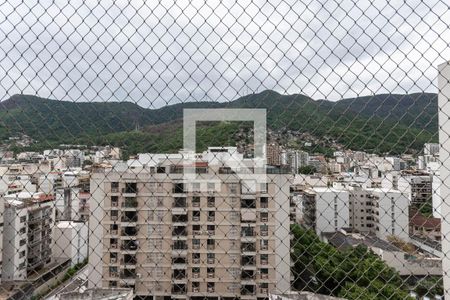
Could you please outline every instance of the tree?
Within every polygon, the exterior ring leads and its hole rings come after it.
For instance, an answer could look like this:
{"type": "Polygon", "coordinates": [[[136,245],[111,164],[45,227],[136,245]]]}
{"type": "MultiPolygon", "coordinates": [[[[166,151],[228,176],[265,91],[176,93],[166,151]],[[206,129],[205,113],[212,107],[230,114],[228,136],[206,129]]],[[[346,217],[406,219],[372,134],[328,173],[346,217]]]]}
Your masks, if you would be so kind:
{"type": "Polygon", "coordinates": [[[313,166],[305,165],[307,166],[303,166],[298,169],[298,173],[301,174],[307,175],[311,175],[317,172],[317,169],[313,166]]]}
{"type": "Polygon", "coordinates": [[[303,290],[334,296],[339,296],[348,299],[411,299],[408,295],[408,289],[398,273],[390,267],[369,249],[361,245],[344,251],[340,251],[329,244],[322,242],[313,231],[305,229],[298,225],[292,225],[291,230],[294,237],[291,244],[291,259],[294,263],[292,270],[295,279],[293,283],[294,289],[303,290]]]}

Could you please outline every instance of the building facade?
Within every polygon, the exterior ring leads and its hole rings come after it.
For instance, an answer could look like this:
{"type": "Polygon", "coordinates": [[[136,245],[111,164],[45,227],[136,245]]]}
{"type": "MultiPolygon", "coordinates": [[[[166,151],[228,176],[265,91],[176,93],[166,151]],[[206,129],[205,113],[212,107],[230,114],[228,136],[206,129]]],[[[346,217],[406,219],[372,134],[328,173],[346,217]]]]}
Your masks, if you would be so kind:
{"type": "Polygon", "coordinates": [[[123,172],[111,170],[98,170],[93,173],[91,181],[92,204],[89,224],[91,233],[90,242],[90,287],[110,287],[133,288],[136,294],[151,299],[205,299],[232,299],[238,297],[242,299],[266,299],[271,291],[288,291],[290,286],[289,222],[289,191],[288,176],[281,174],[267,174],[267,183],[258,184],[256,191],[249,190],[244,182],[228,168],[211,164],[207,161],[197,162],[195,167],[200,181],[186,182],[183,178],[183,162],[170,159],[164,159],[148,164],[142,168],[124,168],[123,172]]]}
{"type": "Polygon", "coordinates": [[[53,197],[42,193],[36,193],[20,192],[22,193],[6,195],[1,198],[5,206],[4,215],[3,246],[2,281],[24,280],[31,276],[52,262],[52,232],[54,213],[54,204],[53,197]]]}

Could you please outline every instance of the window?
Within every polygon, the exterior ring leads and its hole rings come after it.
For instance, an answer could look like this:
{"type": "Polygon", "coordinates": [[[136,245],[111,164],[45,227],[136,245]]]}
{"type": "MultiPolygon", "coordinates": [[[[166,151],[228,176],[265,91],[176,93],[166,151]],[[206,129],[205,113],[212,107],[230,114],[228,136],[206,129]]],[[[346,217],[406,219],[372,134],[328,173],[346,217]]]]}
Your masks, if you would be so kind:
{"type": "Polygon", "coordinates": [[[267,240],[261,240],[260,242],[260,246],[261,250],[268,250],[269,241],[267,240]]]}
{"type": "Polygon", "coordinates": [[[207,253],[207,263],[210,264],[214,264],[215,262],[215,254],[213,253],[207,253]]]}
{"type": "Polygon", "coordinates": [[[207,230],[208,234],[215,234],[215,225],[207,225],[207,230]]]}
{"type": "Polygon", "coordinates": [[[200,184],[199,182],[195,182],[193,183],[192,184],[192,188],[193,192],[200,192],[200,184]]]}
{"type": "Polygon", "coordinates": [[[193,253],[192,256],[192,261],[195,265],[196,264],[200,263],[201,255],[200,253],[193,253]]]}
{"type": "Polygon", "coordinates": [[[268,198],[266,197],[261,197],[260,200],[260,204],[261,208],[268,208],[268,198]]]}
{"type": "Polygon", "coordinates": [[[207,250],[214,250],[215,248],[215,240],[213,239],[208,239],[207,242],[207,250]]]}
{"type": "Polygon", "coordinates": [[[215,207],[215,197],[208,197],[207,200],[207,207],[215,207]]]}
{"type": "Polygon", "coordinates": [[[193,207],[200,207],[200,197],[196,196],[195,195],[192,199],[192,203],[193,207]]]}
{"type": "Polygon", "coordinates": [[[201,234],[201,225],[192,225],[192,230],[194,235],[198,235],[201,234]]]}
{"type": "Polygon", "coordinates": [[[211,222],[215,221],[215,212],[213,211],[208,211],[208,221],[211,222]]]}
{"type": "Polygon", "coordinates": [[[261,254],[260,257],[260,261],[262,265],[267,265],[268,263],[268,254],[261,254]]]}
{"type": "Polygon", "coordinates": [[[207,190],[210,191],[215,191],[216,187],[216,184],[213,182],[208,182],[207,185],[207,190]]]}
{"type": "Polygon", "coordinates": [[[269,216],[268,212],[261,212],[260,215],[260,221],[263,222],[267,222],[268,220],[268,214],[269,216]]]}
{"type": "Polygon", "coordinates": [[[111,182],[111,192],[118,192],[119,190],[119,182],[111,182]]]}
{"type": "Polygon", "coordinates": [[[198,239],[193,239],[192,241],[192,245],[193,249],[199,249],[200,247],[200,240],[198,239]]]}
{"type": "Polygon", "coordinates": [[[261,225],[260,228],[260,232],[262,236],[267,236],[268,234],[268,225],[261,225]]]}
{"type": "Polygon", "coordinates": [[[229,192],[233,194],[236,194],[238,190],[238,184],[236,183],[230,183],[228,186],[229,192]]]}
{"type": "Polygon", "coordinates": [[[21,218],[20,216],[20,223],[22,223],[26,222],[26,216],[22,216],[21,218]]]}
{"type": "Polygon", "coordinates": [[[207,291],[210,292],[214,292],[215,287],[215,283],[213,282],[208,282],[207,285],[207,291]]]}

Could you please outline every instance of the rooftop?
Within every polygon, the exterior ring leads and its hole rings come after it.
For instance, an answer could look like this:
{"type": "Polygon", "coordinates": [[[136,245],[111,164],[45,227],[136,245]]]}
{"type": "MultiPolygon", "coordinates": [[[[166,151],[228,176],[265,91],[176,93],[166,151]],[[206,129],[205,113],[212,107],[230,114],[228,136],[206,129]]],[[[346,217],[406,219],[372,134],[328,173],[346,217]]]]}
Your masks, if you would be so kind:
{"type": "Polygon", "coordinates": [[[343,250],[361,245],[364,245],[368,247],[381,249],[386,251],[390,251],[397,252],[401,251],[399,248],[388,242],[379,238],[375,234],[363,233],[348,232],[344,231],[330,232],[326,232],[321,234],[324,236],[330,244],[341,250],[343,250]]]}

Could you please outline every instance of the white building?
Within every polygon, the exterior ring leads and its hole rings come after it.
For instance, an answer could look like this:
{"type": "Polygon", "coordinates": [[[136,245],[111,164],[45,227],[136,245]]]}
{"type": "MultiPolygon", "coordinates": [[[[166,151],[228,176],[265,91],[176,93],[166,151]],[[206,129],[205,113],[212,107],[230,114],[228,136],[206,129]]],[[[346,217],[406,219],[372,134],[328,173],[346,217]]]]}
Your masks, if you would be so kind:
{"type": "Polygon", "coordinates": [[[355,184],[348,187],[350,194],[350,227],[361,232],[367,232],[374,233],[379,237],[385,239],[389,236],[396,236],[404,240],[408,240],[409,236],[409,221],[408,217],[409,213],[408,209],[409,205],[408,198],[398,190],[381,188],[368,188],[355,184]]]}
{"type": "Polygon", "coordinates": [[[439,154],[439,150],[440,148],[439,143],[428,143],[424,144],[424,155],[438,156],[439,154]]]}
{"type": "Polygon", "coordinates": [[[3,249],[2,280],[4,281],[23,280],[27,279],[28,274],[32,274],[48,265],[52,262],[52,240],[51,236],[53,224],[54,212],[54,208],[53,197],[42,193],[36,193],[20,192],[22,193],[7,195],[3,196],[1,200],[5,204],[4,216],[3,249]]]}
{"type": "Polygon", "coordinates": [[[346,227],[350,227],[349,218],[349,192],[342,189],[337,189],[330,187],[316,187],[305,190],[303,193],[302,205],[301,206],[303,211],[302,214],[304,225],[314,230],[319,235],[324,232],[333,232],[346,227]]]}
{"type": "Polygon", "coordinates": [[[88,252],[88,225],[83,222],[65,221],[61,221],[56,223],[55,227],[53,229],[53,238],[54,242],[53,251],[52,255],[56,258],[70,258],[73,265],[83,262],[87,258],[88,252]]]}

